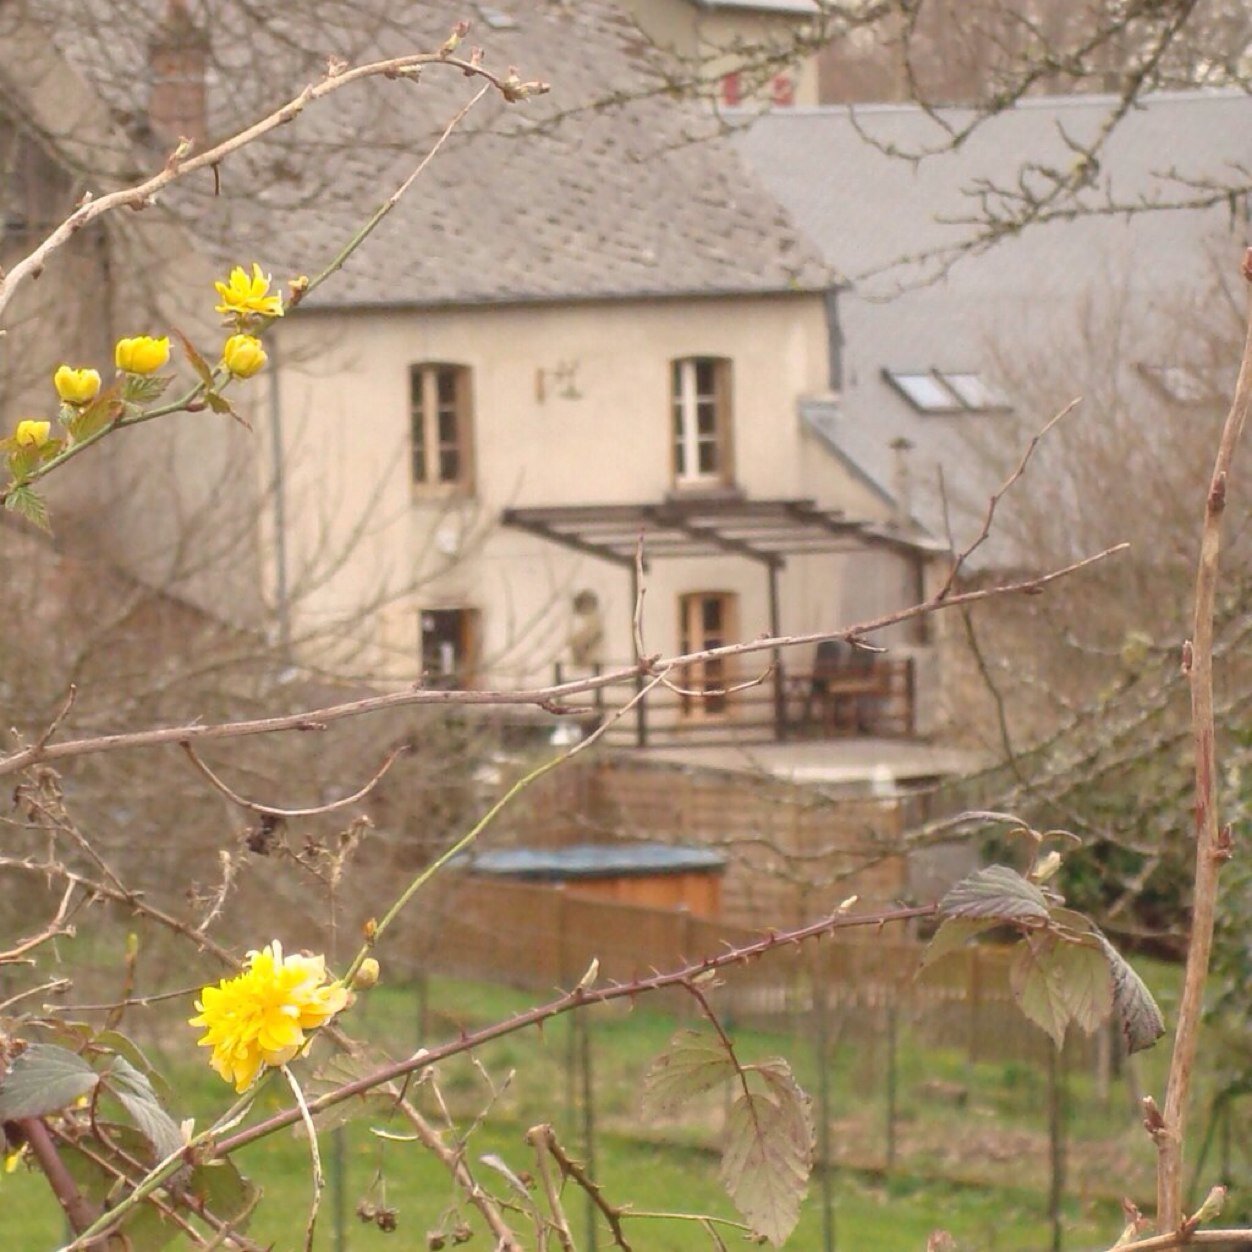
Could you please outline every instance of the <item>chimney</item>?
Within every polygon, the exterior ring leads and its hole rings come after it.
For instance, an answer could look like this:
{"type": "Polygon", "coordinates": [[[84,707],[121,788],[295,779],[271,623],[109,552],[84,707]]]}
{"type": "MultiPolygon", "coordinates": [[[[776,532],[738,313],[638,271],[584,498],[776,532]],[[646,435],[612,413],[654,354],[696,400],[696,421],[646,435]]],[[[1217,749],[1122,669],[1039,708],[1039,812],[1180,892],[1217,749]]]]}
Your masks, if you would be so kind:
{"type": "Polygon", "coordinates": [[[207,134],[206,74],[210,47],[208,33],[197,26],[187,9],[186,0],[170,0],[165,19],[149,43],[149,60],[151,79],[149,102],[149,121],[155,136],[173,146],[184,138],[192,140],[198,149],[203,147],[207,134]]]}
{"type": "Polygon", "coordinates": [[[893,493],[895,500],[895,523],[904,530],[912,524],[912,475],[909,454],[915,445],[906,438],[898,437],[888,445],[894,453],[893,493]]]}

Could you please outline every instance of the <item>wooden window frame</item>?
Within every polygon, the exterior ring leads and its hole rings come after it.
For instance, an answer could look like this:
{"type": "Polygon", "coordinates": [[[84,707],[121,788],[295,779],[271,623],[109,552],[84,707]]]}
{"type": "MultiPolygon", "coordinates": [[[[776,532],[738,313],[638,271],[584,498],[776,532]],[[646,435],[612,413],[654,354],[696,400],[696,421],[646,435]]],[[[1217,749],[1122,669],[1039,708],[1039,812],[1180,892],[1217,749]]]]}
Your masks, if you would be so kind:
{"type": "MultiPolygon", "coordinates": [[[[739,606],[737,593],[717,590],[682,593],[678,599],[679,648],[682,653],[694,652],[731,643],[737,636],[739,606]],[[704,607],[711,600],[720,604],[720,626],[715,634],[710,634],[704,622],[704,607]]],[[[713,689],[720,692],[734,685],[732,658],[719,658],[684,665],[678,684],[685,692],[700,693],[713,689]]],[[[734,715],[734,698],[728,695],[683,694],[680,698],[680,714],[685,721],[724,720],[734,715]]]]}
{"type": "Polygon", "coordinates": [[[472,372],[468,366],[446,362],[423,362],[410,366],[409,413],[410,475],[414,490],[424,496],[472,495],[474,490],[472,372]],[[446,402],[440,395],[441,380],[450,379],[455,430],[453,441],[441,438],[440,425],[441,411],[446,402]],[[457,474],[445,476],[442,471],[442,456],[449,449],[456,453],[457,474]]]}
{"type": "Polygon", "coordinates": [[[419,652],[422,668],[422,681],[425,686],[436,688],[455,687],[465,689],[473,687],[477,676],[481,637],[481,611],[475,607],[462,605],[423,608],[418,615],[419,652]],[[426,638],[426,621],[428,614],[445,616],[454,614],[459,617],[456,665],[452,673],[429,671],[427,665],[426,638]]]}
{"type": "Polygon", "coordinates": [[[670,375],[672,474],[676,489],[684,491],[716,490],[731,487],[734,483],[733,448],[733,403],[731,362],[727,357],[693,356],[672,359],[670,375]],[[713,405],[714,428],[711,440],[699,431],[699,405],[710,400],[713,405]],[[700,442],[711,443],[715,451],[715,466],[709,471],[698,470],[700,442]],[[701,367],[711,367],[712,391],[701,393],[698,378],[701,367]]]}

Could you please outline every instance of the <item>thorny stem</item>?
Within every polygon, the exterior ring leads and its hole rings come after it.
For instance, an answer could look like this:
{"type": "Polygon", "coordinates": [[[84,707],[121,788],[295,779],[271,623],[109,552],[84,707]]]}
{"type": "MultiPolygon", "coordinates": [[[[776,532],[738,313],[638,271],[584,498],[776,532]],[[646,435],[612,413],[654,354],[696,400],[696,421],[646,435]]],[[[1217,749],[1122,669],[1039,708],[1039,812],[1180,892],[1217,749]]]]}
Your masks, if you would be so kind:
{"type": "MultiPolygon", "coordinates": [[[[1158,1134],[1157,1225],[1162,1235],[1176,1230],[1181,1220],[1183,1149],[1189,1096],[1213,938],[1220,868],[1230,855],[1229,837],[1220,831],[1218,818],[1212,661],[1215,598],[1229,469],[1252,403],[1252,303],[1250,299],[1248,329],[1235,395],[1222,432],[1206,502],[1196,582],[1193,638],[1185,648],[1184,668],[1189,668],[1195,764],[1195,808],[1196,862],[1190,943],[1163,1113],[1165,1126],[1158,1134]]],[[[1244,278],[1252,283],[1252,249],[1246,251],[1243,263],[1244,278]]]]}
{"type": "Polygon", "coordinates": [[[416,705],[532,705],[557,713],[580,711],[563,707],[563,702],[572,697],[633,682],[639,675],[713,659],[744,655],[835,639],[853,642],[889,626],[950,608],[1012,594],[1034,594],[1057,580],[1129,549],[1124,542],[1041,576],[974,590],[881,615],[843,630],[763,638],[666,658],[647,659],[597,676],[544,687],[509,691],[480,691],[413,688],[282,716],[213,724],[195,723],[30,746],[0,758],[0,777],[20,771],[35,763],[120,750],[230,739],[290,731],[321,731],[330,723],[386,709],[416,705]]]}
{"type": "MultiPolygon", "coordinates": [[[[600,988],[578,988],[555,999],[434,1048],[421,1050],[413,1056],[380,1068],[376,1072],[340,1086],[309,1102],[309,1110],[314,1115],[343,1101],[432,1066],[448,1058],[474,1050],[491,1041],[589,1005],[635,998],[671,987],[686,986],[709,972],[747,963],[783,946],[796,945],[845,928],[872,926],[881,927],[887,923],[937,915],[937,904],[859,915],[837,913],[791,931],[772,932],[760,940],[687,965],[682,968],[600,988]]],[[[222,1157],[300,1120],[299,1111],[285,1110],[216,1142],[212,1155],[222,1157]]]]}
{"type": "Polygon", "coordinates": [[[611,1205],[603,1195],[601,1187],[589,1176],[584,1168],[567,1154],[559,1142],[551,1125],[545,1123],[532,1128],[526,1135],[528,1142],[543,1145],[556,1161],[564,1177],[572,1180],[582,1188],[603,1215],[609,1226],[616,1246],[624,1252],[633,1252],[622,1229],[621,1220],[624,1215],[633,1216],[637,1214],[611,1205]]]}

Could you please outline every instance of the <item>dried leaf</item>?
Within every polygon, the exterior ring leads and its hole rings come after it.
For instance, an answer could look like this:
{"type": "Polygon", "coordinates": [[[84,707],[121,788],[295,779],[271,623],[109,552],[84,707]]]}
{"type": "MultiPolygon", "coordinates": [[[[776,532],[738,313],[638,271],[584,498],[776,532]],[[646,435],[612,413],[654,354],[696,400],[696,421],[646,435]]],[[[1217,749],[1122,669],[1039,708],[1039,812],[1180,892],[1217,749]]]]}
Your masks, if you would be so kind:
{"type": "Polygon", "coordinates": [[[735,1062],[720,1039],[690,1030],[681,1030],[673,1038],[667,1048],[651,1065],[644,1079],[643,1092],[643,1107],[651,1115],[673,1115],[689,1099],[717,1087],[736,1074],[735,1062]]]}
{"type": "Polygon", "coordinates": [[[0,1080],[0,1121],[45,1115],[67,1107],[80,1097],[93,1090],[100,1078],[83,1058],[66,1049],[46,1044],[29,1044],[15,1059],[9,1069],[0,1080]]]}
{"type": "Polygon", "coordinates": [[[1102,935],[1098,937],[1111,971],[1113,998],[1113,1009],[1127,1044],[1128,1051],[1132,1054],[1150,1047],[1166,1032],[1162,1014],[1150,991],[1133,968],[1102,935]]]}
{"type": "Polygon", "coordinates": [[[214,378],[213,371],[204,358],[185,335],[176,328],[173,332],[179,341],[189,364],[197,376],[207,389],[211,390],[214,385],[214,378]]]}
{"type": "Polygon", "coordinates": [[[720,1175],[730,1197],[753,1231],[781,1247],[797,1225],[812,1165],[813,1131],[808,1101],[785,1062],[776,1060],[749,1068],[747,1072],[759,1081],[750,1092],[742,1092],[731,1107],[726,1126],[726,1139],[720,1175]]]}
{"type": "Polygon", "coordinates": [[[1041,890],[1010,868],[1003,866],[991,866],[974,873],[953,886],[940,902],[939,911],[944,917],[983,918],[999,921],[1018,921],[1028,919],[1046,920],[1049,915],[1048,902],[1041,890]]]}

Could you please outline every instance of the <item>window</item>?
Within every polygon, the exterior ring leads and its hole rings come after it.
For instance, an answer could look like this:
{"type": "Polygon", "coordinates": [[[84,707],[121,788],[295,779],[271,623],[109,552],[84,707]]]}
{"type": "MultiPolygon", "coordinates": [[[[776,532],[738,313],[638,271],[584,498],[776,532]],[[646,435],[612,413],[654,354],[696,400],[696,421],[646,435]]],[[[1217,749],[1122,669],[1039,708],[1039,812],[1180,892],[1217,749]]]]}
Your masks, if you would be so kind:
{"type": "Polygon", "coordinates": [[[1007,411],[1010,407],[1006,397],[980,374],[972,372],[946,372],[935,369],[927,371],[899,371],[884,369],[883,375],[917,410],[927,413],[951,413],[1007,411]]]}
{"type": "Polygon", "coordinates": [[[675,360],[672,364],[672,392],[675,482],[679,487],[729,485],[733,480],[731,457],[731,421],[730,362],[724,359],[699,357],[675,360]]]}
{"type": "Polygon", "coordinates": [[[435,688],[463,688],[471,685],[478,651],[479,617],[477,610],[465,608],[423,610],[420,615],[422,681],[425,686],[435,688]]]}
{"type": "MultiPolygon", "coordinates": [[[[720,647],[731,642],[735,631],[736,597],[733,593],[699,592],[681,596],[679,602],[680,652],[687,653],[720,647]]],[[[680,707],[683,717],[719,716],[728,713],[730,701],[724,690],[730,681],[730,666],[728,658],[711,658],[685,666],[680,684],[686,694],[682,694],[680,707]]]]}
{"type": "Polygon", "coordinates": [[[470,449],[471,419],[470,369],[463,366],[443,364],[422,364],[410,370],[410,419],[412,470],[413,483],[424,487],[467,492],[472,489],[470,449]]]}

